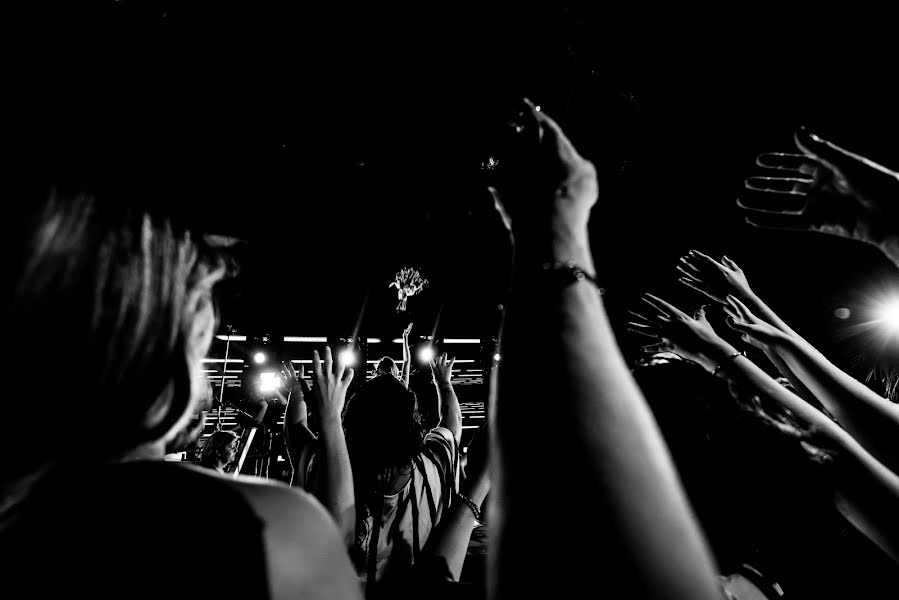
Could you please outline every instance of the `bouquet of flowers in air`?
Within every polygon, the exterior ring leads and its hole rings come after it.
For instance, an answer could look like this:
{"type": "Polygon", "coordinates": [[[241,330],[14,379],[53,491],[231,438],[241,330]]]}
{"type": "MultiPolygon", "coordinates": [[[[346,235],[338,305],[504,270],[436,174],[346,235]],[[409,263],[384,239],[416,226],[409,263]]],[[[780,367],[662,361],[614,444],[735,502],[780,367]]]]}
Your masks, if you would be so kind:
{"type": "Polygon", "coordinates": [[[428,280],[422,278],[420,272],[411,267],[401,269],[395,276],[395,280],[387,287],[396,287],[399,303],[397,307],[397,311],[405,311],[408,298],[420,293],[428,283],[428,280]]]}

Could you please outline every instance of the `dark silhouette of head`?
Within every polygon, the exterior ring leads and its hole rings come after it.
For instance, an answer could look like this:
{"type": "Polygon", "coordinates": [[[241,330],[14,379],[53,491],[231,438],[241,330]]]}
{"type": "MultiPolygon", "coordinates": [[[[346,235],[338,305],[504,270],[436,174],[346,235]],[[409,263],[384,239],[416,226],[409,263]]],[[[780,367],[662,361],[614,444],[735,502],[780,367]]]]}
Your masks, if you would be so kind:
{"type": "Polygon", "coordinates": [[[7,456],[16,455],[0,480],[0,488],[76,459],[81,464],[114,459],[147,444],[164,442],[183,428],[207,391],[201,365],[212,339],[216,318],[210,290],[225,270],[219,254],[189,231],[148,210],[137,208],[122,197],[101,199],[81,192],[43,191],[20,201],[26,209],[9,226],[4,260],[9,271],[3,279],[2,326],[17,344],[4,349],[16,372],[6,392],[17,398],[33,397],[35,381],[50,386],[40,407],[10,403],[4,416],[18,423],[34,418],[36,409],[54,416],[59,410],[84,420],[84,426],[74,426],[69,419],[49,418],[42,421],[43,441],[35,451],[17,452],[33,433],[29,427],[15,426],[0,444],[7,456]],[[74,398],[84,399],[74,408],[74,398]]]}
{"type": "MultiPolygon", "coordinates": [[[[363,385],[348,402],[344,419],[347,445],[352,466],[357,508],[357,540],[363,538],[369,527],[367,520],[373,510],[382,500],[382,494],[389,494],[395,491],[393,487],[400,476],[408,471],[414,457],[421,451],[426,431],[418,411],[416,396],[391,374],[381,374],[363,385]]],[[[355,561],[363,560],[365,550],[357,547],[353,555],[355,561]]]]}
{"type": "Polygon", "coordinates": [[[384,374],[391,375],[396,378],[399,377],[399,370],[395,361],[389,357],[384,356],[380,359],[375,369],[375,374],[376,376],[384,374]]]}

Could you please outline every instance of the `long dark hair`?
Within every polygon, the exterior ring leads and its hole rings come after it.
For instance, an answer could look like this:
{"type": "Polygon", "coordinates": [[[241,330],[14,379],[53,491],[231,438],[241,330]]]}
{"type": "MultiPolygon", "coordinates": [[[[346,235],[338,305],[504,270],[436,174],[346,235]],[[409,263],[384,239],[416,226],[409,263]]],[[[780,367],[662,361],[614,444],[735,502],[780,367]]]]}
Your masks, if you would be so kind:
{"type": "Polygon", "coordinates": [[[8,384],[7,395],[21,401],[5,404],[7,422],[19,424],[0,437],[0,450],[7,458],[0,481],[0,492],[8,498],[26,493],[21,482],[33,480],[41,471],[65,463],[75,453],[80,462],[112,459],[147,442],[159,440],[190,415],[193,387],[190,364],[198,361],[194,340],[200,308],[210,301],[211,286],[225,273],[221,254],[185,229],[150,211],[78,191],[55,189],[43,192],[18,219],[8,240],[5,259],[10,272],[3,282],[2,326],[14,343],[5,347],[6,362],[16,374],[8,384]],[[42,443],[34,444],[31,422],[41,417],[42,443]],[[36,400],[36,386],[47,386],[36,400]]]}
{"type": "Polygon", "coordinates": [[[363,559],[367,549],[359,546],[369,532],[368,520],[400,470],[410,466],[414,457],[421,451],[426,431],[417,408],[417,400],[415,394],[407,389],[393,376],[385,374],[377,377],[366,383],[348,402],[344,421],[347,445],[352,466],[357,512],[357,545],[352,556],[357,562],[363,559]]]}

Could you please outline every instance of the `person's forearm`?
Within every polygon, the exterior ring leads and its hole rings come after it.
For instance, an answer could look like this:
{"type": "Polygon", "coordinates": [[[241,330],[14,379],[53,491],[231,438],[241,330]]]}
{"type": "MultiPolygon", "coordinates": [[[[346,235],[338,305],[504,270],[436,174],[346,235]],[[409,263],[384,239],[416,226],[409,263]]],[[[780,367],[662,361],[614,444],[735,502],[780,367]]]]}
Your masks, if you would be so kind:
{"type": "Polygon", "coordinates": [[[753,292],[745,296],[740,298],[755,315],[784,333],[801,338],[798,334],[769,307],[758,295],[753,292]]]}
{"type": "Polygon", "coordinates": [[[348,545],[353,543],[355,531],[355,499],[351,465],[341,421],[339,415],[323,418],[321,424],[320,446],[321,450],[321,481],[316,495],[335,520],[348,545]]]}
{"type": "Polygon", "coordinates": [[[409,348],[407,344],[404,344],[404,350],[402,376],[402,381],[407,390],[409,387],[411,368],[411,354],[409,348]]]}
{"type": "Polygon", "coordinates": [[[308,418],[308,408],[302,391],[298,387],[290,392],[287,407],[285,413],[285,426],[301,423],[306,426],[308,418]]]}
{"type": "Polygon", "coordinates": [[[822,404],[852,436],[879,460],[899,474],[899,446],[895,442],[899,433],[899,408],[835,366],[820,353],[801,340],[787,337],[778,344],[775,350],[822,404]]]}
{"type": "Polygon", "coordinates": [[[782,357],[769,348],[764,351],[766,356],[783,376],[788,380],[795,390],[796,394],[808,402],[815,406],[820,405],[820,402],[805,385],[802,381],[789,367],[782,357]]]}
{"type": "Polygon", "coordinates": [[[523,573],[530,573],[536,596],[544,591],[562,597],[578,595],[602,581],[605,588],[627,590],[628,597],[721,600],[714,582],[714,564],[689,506],[657,426],[617,346],[597,289],[585,281],[561,287],[536,275],[543,260],[573,261],[589,272],[594,271],[584,229],[582,242],[571,236],[556,237],[548,247],[549,255],[518,250],[516,286],[505,321],[501,352],[503,357],[495,383],[496,396],[491,402],[491,418],[495,431],[495,483],[490,506],[493,545],[495,596],[512,595],[523,573]],[[535,350],[540,355],[542,375],[534,373],[535,350]],[[552,552],[535,552],[534,548],[551,548],[552,552]],[[539,426],[539,448],[534,448],[539,426]],[[538,426],[542,417],[551,421],[538,426]]]}
{"type": "MultiPolygon", "coordinates": [[[[450,508],[448,513],[441,521],[437,538],[432,549],[432,556],[444,558],[448,571],[452,577],[453,581],[458,581],[462,570],[473,530],[477,523],[473,512],[465,502],[457,499],[450,508]]],[[[484,485],[463,485],[459,492],[471,499],[478,507],[482,506],[487,494],[489,487],[484,485]]]]}
{"type": "Polygon", "coordinates": [[[787,408],[824,438],[837,453],[836,462],[832,470],[838,509],[857,528],[885,551],[895,558],[899,557],[899,529],[895,522],[895,514],[899,504],[899,477],[879,461],[847,432],[816,409],[780,385],[744,356],[726,363],[726,374],[787,408]]]}
{"type": "Polygon", "coordinates": [[[437,385],[438,395],[440,406],[440,421],[438,426],[448,428],[453,434],[457,443],[461,440],[462,424],[462,420],[461,409],[458,400],[451,383],[447,382],[439,382],[437,385]]]}
{"type": "Polygon", "coordinates": [[[267,412],[268,406],[267,402],[263,401],[259,408],[254,416],[255,420],[261,422],[264,418],[267,412]]]}

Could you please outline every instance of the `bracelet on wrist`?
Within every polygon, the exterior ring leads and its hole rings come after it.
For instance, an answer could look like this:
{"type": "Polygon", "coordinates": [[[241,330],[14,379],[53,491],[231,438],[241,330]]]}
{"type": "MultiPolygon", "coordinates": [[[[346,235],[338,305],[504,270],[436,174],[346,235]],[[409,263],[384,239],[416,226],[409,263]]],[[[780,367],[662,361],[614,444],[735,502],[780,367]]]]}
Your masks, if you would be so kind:
{"type": "Polygon", "coordinates": [[[484,525],[481,515],[481,510],[473,500],[467,496],[457,491],[453,495],[459,500],[466,504],[473,514],[477,523],[480,525],[484,525]]]}
{"type": "Polygon", "coordinates": [[[717,376],[720,371],[723,367],[725,363],[733,360],[741,356],[745,356],[745,352],[740,351],[736,351],[728,356],[717,364],[713,372],[713,376],[717,376]]]}
{"type": "Polygon", "coordinates": [[[540,270],[543,276],[550,278],[556,286],[562,287],[583,281],[591,283],[601,294],[605,292],[599,285],[595,277],[591,275],[583,268],[573,261],[566,261],[564,262],[544,262],[541,266],[540,270]]]}

